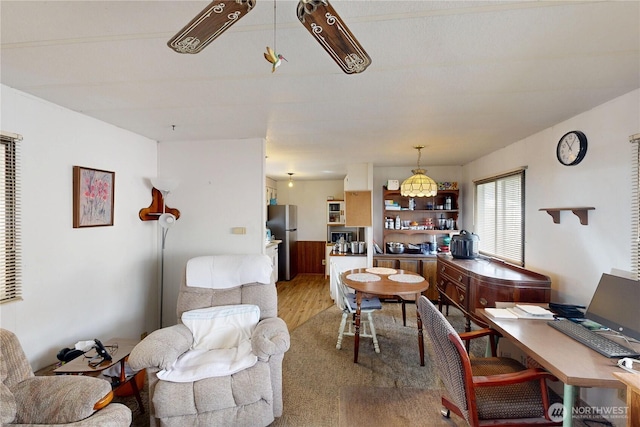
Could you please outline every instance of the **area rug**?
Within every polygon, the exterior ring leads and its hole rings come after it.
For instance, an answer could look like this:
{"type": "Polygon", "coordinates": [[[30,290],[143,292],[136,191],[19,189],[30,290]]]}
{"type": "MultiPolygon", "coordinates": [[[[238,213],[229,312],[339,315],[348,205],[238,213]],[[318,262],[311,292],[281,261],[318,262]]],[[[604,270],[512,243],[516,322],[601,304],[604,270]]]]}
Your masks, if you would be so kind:
{"type": "MultiPolygon", "coordinates": [[[[361,338],[358,364],[353,362],[353,337],[344,337],[340,351],[336,347],[341,311],[336,307],[332,307],[317,315],[293,331],[291,338],[291,349],[285,354],[283,374],[283,389],[284,415],[272,423],[272,427],[293,426],[299,427],[373,425],[395,426],[414,425],[456,425],[457,420],[450,422],[440,416],[441,385],[429,356],[429,342],[425,337],[425,366],[420,366],[415,309],[407,309],[407,327],[402,324],[401,304],[384,303],[382,310],[374,313],[374,321],[381,351],[375,354],[371,338],[361,338]]],[[[458,331],[463,331],[464,319],[460,312],[452,309],[448,318],[458,331]]],[[[472,354],[483,355],[486,343],[478,339],[471,349],[472,354]]]]}
{"type": "Polygon", "coordinates": [[[442,417],[438,411],[441,405],[441,389],[428,389],[381,387],[348,386],[341,388],[339,404],[339,427],[363,426],[374,427],[384,427],[395,426],[399,427],[434,426],[462,426],[466,425],[462,419],[454,416],[449,419],[442,417]]]}

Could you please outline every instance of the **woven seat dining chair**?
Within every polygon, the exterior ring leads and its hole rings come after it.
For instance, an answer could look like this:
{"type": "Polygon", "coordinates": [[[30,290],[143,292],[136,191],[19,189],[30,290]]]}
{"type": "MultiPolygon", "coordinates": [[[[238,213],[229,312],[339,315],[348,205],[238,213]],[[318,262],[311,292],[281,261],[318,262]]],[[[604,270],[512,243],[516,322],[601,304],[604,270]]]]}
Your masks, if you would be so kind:
{"type": "MultiPolygon", "coordinates": [[[[337,269],[333,272],[337,285],[336,305],[341,309],[342,313],[336,348],[341,349],[344,335],[351,336],[355,336],[355,316],[357,308],[356,296],[354,292],[347,287],[340,279],[340,273],[337,269]]],[[[360,337],[372,338],[375,352],[380,354],[380,350],[372,314],[374,311],[382,309],[381,303],[378,297],[373,296],[368,298],[362,298],[361,307],[360,337]]]]}
{"type": "Polygon", "coordinates": [[[442,396],[442,415],[448,418],[451,411],[464,419],[473,427],[491,425],[510,426],[561,425],[550,420],[548,412],[549,402],[546,380],[558,380],[552,374],[540,369],[527,369],[517,361],[509,358],[495,357],[495,337],[498,333],[490,329],[484,329],[458,334],[442,313],[426,297],[421,296],[418,301],[418,310],[431,343],[433,356],[437,371],[449,396],[442,396]],[[462,341],[482,336],[490,336],[493,357],[470,358],[462,341]]]}

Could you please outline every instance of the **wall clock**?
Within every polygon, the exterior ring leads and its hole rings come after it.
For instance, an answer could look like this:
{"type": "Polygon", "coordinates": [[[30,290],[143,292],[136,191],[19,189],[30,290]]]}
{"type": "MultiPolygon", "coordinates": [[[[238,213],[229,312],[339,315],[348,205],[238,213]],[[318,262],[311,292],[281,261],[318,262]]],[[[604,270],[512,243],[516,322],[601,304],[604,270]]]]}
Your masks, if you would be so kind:
{"type": "Polygon", "coordinates": [[[587,137],[580,131],[571,131],[561,137],[557,145],[557,158],[560,163],[566,166],[571,166],[579,164],[585,156],[587,149],[587,137]]]}

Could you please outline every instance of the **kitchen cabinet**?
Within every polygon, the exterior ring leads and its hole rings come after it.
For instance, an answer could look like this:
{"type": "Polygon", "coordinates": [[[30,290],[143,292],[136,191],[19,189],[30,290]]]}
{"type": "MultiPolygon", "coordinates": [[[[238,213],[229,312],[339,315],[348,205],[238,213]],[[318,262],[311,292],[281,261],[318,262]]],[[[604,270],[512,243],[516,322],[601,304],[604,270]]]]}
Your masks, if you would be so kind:
{"type": "Polygon", "coordinates": [[[396,269],[400,269],[417,273],[423,276],[430,284],[429,289],[422,294],[428,297],[431,301],[437,301],[439,296],[436,281],[436,257],[433,255],[387,254],[378,254],[373,257],[373,267],[383,267],[396,269]]]}
{"type": "Polygon", "coordinates": [[[335,201],[327,201],[327,224],[334,225],[345,225],[345,201],[333,200],[335,201]]]}
{"type": "MultiPolygon", "coordinates": [[[[382,249],[384,253],[390,253],[387,243],[392,242],[405,243],[405,251],[407,251],[407,243],[418,246],[422,243],[435,241],[439,249],[443,244],[442,237],[451,236],[459,232],[457,225],[458,217],[460,212],[458,202],[459,190],[439,190],[435,196],[431,197],[411,198],[402,196],[399,190],[388,190],[383,186],[383,213],[382,218],[383,236],[382,249]],[[401,222],[397,226],[397,218],[401,222]]],[[[414,253],[419,253],[421,249],[413,249],[414,253]]]]}
{"type": "Polygon", "coordinates": [[[439,294],[439,309],[442,310],[442,306],[451,304],[463,312],[466,318],[465,331],[470,331],[470,325],[471,321],[483,327],[487,327],[486,323],[475,313],[478,308],[496,307],[496,302],[512,302],[549,303],[551,294],[551,282],[549,277],[499,260],[479,257],[475,259],[455,259],[451,255],[439,254],[437,258],[437,287],[439,294]]]}
{"type": "Polygon", "coordinates": [[[361,191],[345,191],[346,224],[347,226],[368,227],[372,226],[372,215],[371,206],[372,204],[371,191],[367,190],[361,191]]]}
{"type": "Polygon", "coordinates": [[[271,259],[273,267],[274,266],[272,274],[272,278],[274,283],[278,282],[278,265],[279,267],[278,260],[279,262],[278,255],[278,246],[281,240],[272,240],[271,242],[267,243],[265,252],[271,259]]]}

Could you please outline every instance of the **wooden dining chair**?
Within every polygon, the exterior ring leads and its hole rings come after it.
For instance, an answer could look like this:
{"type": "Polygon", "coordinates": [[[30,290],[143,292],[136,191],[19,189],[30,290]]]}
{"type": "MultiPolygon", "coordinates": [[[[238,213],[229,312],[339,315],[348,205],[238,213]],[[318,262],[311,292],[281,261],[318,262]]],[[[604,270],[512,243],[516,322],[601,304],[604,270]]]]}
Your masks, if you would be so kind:
{"type": "MultiPolygon", "coordinates": [[[[351,336],[355,336],[355,315],[357,307],[356,294],[349,289],[340,279],[340,272],[334,272],[337,285],[336,305],[341,309],[342,314],[336,348],[341,349],[344,335],[351,336]]],[[[367,337],[372,338],[375,352],[380,354],[380,349],[373,320],[373,312],[382,309],[381,303],[378,297],[373,296],[368,298],[362,298],[361,305],[360,337],[367,337]]]]}
{"type": "Polygon", "coordinates": [[[424,295],[418,299],[418,310],[432,345],[432,352],[437,371],[448,394],[442,397],[443,410],[442,415],[448,418],[451,411],[466,420],[471,427],[493,425],[510,426],[553,425],[562,424],[550,421],[548,412],[549,402],[546,380],[558,381],[552,374],[540,369],[527,369],[518,362],[509,358],[495,357],[495,341],[492,340],[492,352],[494,357],[470,358],[462,341],[483,336],[495,337],[499,333],[489,329],[485,329],[458,334],[444,316],[424,295]]]}

